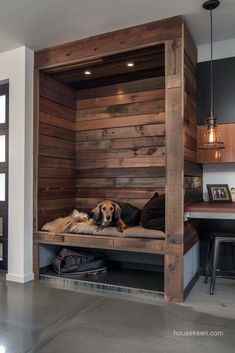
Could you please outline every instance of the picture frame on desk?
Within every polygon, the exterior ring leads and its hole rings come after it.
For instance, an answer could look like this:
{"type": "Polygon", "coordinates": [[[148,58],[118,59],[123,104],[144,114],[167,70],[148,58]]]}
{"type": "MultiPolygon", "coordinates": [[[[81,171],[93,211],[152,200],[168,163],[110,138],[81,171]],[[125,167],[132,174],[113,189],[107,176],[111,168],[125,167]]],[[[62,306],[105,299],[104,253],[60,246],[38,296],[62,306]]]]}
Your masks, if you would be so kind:
{"type": "Polygon", "coordinates": [[[232,203],[232,198],[230,190],[228,184],[207,184],[207,188],[210,202],[217,203],[232,203]]]}

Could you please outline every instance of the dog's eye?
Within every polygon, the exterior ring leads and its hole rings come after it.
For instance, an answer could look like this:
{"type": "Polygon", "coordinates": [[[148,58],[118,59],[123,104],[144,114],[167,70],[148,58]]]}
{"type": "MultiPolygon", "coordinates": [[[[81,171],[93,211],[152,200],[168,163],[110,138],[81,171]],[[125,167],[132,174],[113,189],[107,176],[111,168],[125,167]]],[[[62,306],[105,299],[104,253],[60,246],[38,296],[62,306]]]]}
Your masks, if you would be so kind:
{"type": "Polygon", "coordinates": [[[110,211],[113,211],[115,209],[112,207],[111,206],[110,211]]]}
{"type": "Polygon", "coordinates": [[[106,209],[106,207],[103,207],[102,210],[105,211],[106,209]]]}

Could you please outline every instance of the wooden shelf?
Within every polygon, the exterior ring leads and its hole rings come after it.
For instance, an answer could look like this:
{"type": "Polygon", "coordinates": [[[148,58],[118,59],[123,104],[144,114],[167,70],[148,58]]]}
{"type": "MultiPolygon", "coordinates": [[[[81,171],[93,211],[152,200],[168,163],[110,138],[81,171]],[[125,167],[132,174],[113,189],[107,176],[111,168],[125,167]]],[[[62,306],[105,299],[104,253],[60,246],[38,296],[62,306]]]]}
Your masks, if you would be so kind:
{"type": "Polygon", "coordinates": [[[235,203],[220,203],[222,204],[217,203],[203,202],[199,202],[201,203],[196,203],[186,207],[186,212],[204,212],[225,213],[235,213],[235,203]]]}
{"type": "Polygon", "coordinates": [[[180,245],[176,244],[168,244],[164,239],[132,238],[123,238],[107,236],[98,236],[79,234],[74,234],[68,233],[58,234],[46,232],[34,232],[34,244],[51,244],[58,245],[79,247],[88,248],[105,249],[138,252],[159,254],[163,255],[168,254],[174,254],[181,255],[181,249],[180,245]]]}

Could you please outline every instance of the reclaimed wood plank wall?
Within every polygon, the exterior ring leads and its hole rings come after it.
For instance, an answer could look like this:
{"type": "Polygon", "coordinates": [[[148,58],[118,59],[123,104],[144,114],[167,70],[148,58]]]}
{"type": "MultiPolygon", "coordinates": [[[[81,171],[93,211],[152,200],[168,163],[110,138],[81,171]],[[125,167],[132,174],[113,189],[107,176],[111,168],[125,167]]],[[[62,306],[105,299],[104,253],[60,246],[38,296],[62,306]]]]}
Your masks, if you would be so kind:
{"type": "Polygon", "coordinates": [[[185,205],[202,200],[202,167],[197,162],[197,98],[196,75],[197,49],[185,23],[184,26],[184,156],[185,164],[184,168],[185,182],[185,205]],[[190,183],[186,182],[190,180],[190,183]]]}
{"type": "Polygon", "coordinates": [[[44,223],[55,218],[68,214],[74,208],[75,202],[76,185],[75,168],[75,120],[76,106],[75,91],[63,84],[55,80],[48,75],[40,73],[39,121],[38,156],[38,228],[40,229],[44,223]]]}
{"type": "Polygon", "coordinates": [[[165,141],[165,77],[152,77],[139,80],[120,83],[111,83],[102,87],[81,90],[77,94],[76,133],[76,152],[77,200],[76,204],[78,208],[88,208],[93,207],[100,201],[104,199],[120,200],[141,207],[151,198],[156,191],[160,194],[165,193],[165,164],[166,160],[165,141]]]}

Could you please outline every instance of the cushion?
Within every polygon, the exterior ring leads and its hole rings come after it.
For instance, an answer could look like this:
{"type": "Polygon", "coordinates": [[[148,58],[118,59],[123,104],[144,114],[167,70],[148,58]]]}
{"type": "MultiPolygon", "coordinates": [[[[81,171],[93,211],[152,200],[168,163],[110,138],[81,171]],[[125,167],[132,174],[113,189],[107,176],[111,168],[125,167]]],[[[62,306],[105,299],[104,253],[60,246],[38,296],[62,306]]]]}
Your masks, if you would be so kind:
{"type": "Polygon", "coordinates": [[[165,224],[165,195],[163,195],[159,196],[156,192],[155,194],[144,206],[141,213],[141,222],[143,227],[145,228],[157,230],[164,230],[165,224]]]}
{"type": "Polygon", "coordinates": [[[160,230],[156,230],[144,229],[143,227],[139,226],[131,227],[126,229],[122,232],[117,231],[116,227],[109,227],[102,229],[104,230],[97,231],[97,226],[92,224],[90,224],[87,222],[80,222],[82,223],[78,223],[70,228],[70,233],[84,234],[100,236],[110,236],[119,237],[140,238],[165,239],[165,233],[160,230]]]}

